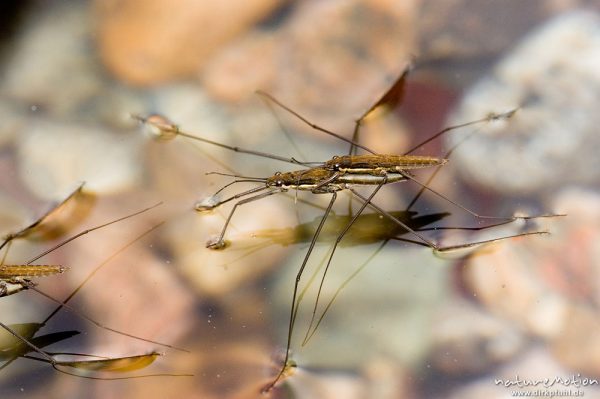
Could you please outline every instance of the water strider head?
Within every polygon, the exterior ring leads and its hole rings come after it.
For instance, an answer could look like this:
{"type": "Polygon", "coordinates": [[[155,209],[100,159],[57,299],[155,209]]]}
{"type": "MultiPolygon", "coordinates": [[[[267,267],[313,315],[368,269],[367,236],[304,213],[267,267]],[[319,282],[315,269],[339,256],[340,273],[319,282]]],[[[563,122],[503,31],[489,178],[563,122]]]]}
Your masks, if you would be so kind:
{"type": "Polygon", "coordinates": [[[289,172],[278,172],[265,180],[268,187],[280,188],[284,190],[291,189],[319,192],[332,192],[341,190],[345,188],[343,184],[335,182],[335,172],[322,167],[312,168],[289,172]]]}

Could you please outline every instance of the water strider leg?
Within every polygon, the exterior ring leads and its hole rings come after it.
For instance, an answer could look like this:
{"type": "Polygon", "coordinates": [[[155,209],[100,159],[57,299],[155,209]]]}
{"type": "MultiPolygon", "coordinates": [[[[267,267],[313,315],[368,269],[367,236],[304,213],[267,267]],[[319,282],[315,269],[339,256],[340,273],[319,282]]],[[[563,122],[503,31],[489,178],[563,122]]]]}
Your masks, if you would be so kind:
{"type": "Polygon", "coordinates": [[[340,174],[339,172],[336,172],[329,177],[318,183],[312,191],[312,192],[316,194],[320,193],[319,190],[323,187],[328,185],[333,182],[339,178],[340,174]]]}
{"type": "MultiPolygon", "coordinates": [[[[339,286],[334,294],[325,307],[314,327],[312,333],[311,333],[305,337],[305,342],[307,343],[317,331],[322,321],[329,310],[341,292],[349,283],[351,281],[379,254],[388,243],[390,239],[384,239],[377,249],[339,286]]],[[[416,242],[417,244],[426,245],[420,242],[416,242]]],[[[398,240],[407,241],[404,239],[400,239],[398,240]]]]}
{"type": "Polygon", "coordinates": [[[320,282],[311,318],[308,329],[302,344],[304,347],[317,328],[311,332],[319,302],[320,297],[326,276],[337,248],[340,242],[358,218],[377,193],[387,182],[385,175],[383,180],[373,191],[368,197],[366,202],[363,203],[356,213],[347,224],[338,236],[335,241],[327,262],[320,282]]]}
{"type": "MultiPolygon", "coordinates": [[[[190,376],[183,374],[150,374],[115,378],[87,376],[63,370],[58,367],[79,367],[75,364],[88,365],[98,364],[98,369],[102,365],[108,365],[112,362],[120,362],[128,360],[135,361],[136,358],[141,362],[146,362],[157,354],[142,355],[126,357],[110,358],[102,358],[102,360],[83,361],[79,362],[63,361],[56,360],[53,356],[55,353],[46,352],[13,330],[8,326],[0,322],[1,326],[39,354],[43,358],[25,355],[19,356],[15,356],[5,361],[0,370],[6,367],[19,357],[28,358],[34,360],[47,362],[56,370],[62,373],[82,378],[96,379],[101,380],[111,380],[137,378],[160,377],[190,376]]],[[[177,350],[188,352],[187,350],[136,336],[107,327],[93,320],[67,304],[99,270],[128,248],[148,234],[159,227],[164,223],[160,223],[142,233],[115,252],[92,270],[88,275],[67,298],[62,301],[56,299],[31,286],[27,287],[59,304],[44,320],[43,322],[39,323],[40,327],[36,329],[36,333],[52,319],[61,309],[66,308],[78,316],[91,322],[99,327],[125,336],[177,350]]],[[[60,355],[90,356],[97,357],[92,355],[73,353],[60,353],[60,355]]],[[[132,370],[136,369],[135,365],[128,365],[132,370]]]]}
{"type": "Polygon", "coordinates": [[[440,193],[432,189],[409,174],[403,171],[399,171],[405,178],[414,182],[420,186],[424,189],[429,191],[433,193],[443,199],[458,207],[477,218],[482,219],[488,219],[505,220],[512,221],[520,219],[523,220],[527,220],[539,218],[547,218],[551,217],[566,216],[563,214],[549,214],[530,216],[515,216],[507,217],[495,216],[481,215],[475,212],[452,200],[440,193]]]}
{"type": "MultiPolygon", "coordinates": [[[[42,323],[44,325],[50,321],[74,296],[78,294],[81,289],[90,281],[97,272],[127,249],[146,236],[163,225],[164,221],[145,231],[133,239],[116,251],[94,268],[87,276],[64,300],[60,301],[57,307],[46,317],[42,323]]],[[[74,312],[79,316],[79,311],[74,312]]]]}
{"type": "Polygon", "coordinates": [[[358,143],[359,139],[358,134],[362,123],[373,111],[381,106],[386,106],[390,109],[394,109],[403,101],[405,92],[406,83],[406,79],[409,73],[412,69],[412,64],[409,64],[388,90],[365,112],[355,122],[355,126],[353,131],[352,142],[349,150],[348,155],[356,155],[356,145],[353,143],[358,143]]]}
{"type": "Polygon", "coordinates": [[[483,244],[495,242],[506,239],[526,236],[531,235],[535,235],[550,234],[545,231],[537,231],[499,237],[494,239],[478,241],[464,244],[449,246],[439,246],[430,240],[426,238],[392,215],[363,196],[352,188],[349,188],[353,194],[355,194],[361,201],[369,203],[371,207],[372,207],[384,216],[417,237],[423,241],[425,245],[433,249],[434,251],[439,253],[448,252],[455,250],[464,249],[483,244]]]}
{"type": "Polygon", "coordinates": [[[269,94],[261,91],[257,91],[257,94],[263,96],[294,116],[303,122],[307,125],[316,130],[329,135],[353,145],[373,154],[377,153],[367,147],[355,142],[336,133],[319,126],[311,122],[306,118],[282,103],[269,94]]]}
{"type": "Polygon", "coordinates": [[[148,211],[157,207],[162,204],[162,201],[152,206],[136,212],[94,227],[89,229],[84,230],[72,236],[40,254],[26,262],[26,264],[30,264],[34,262],[53,251],[59,248],[80,237],[94,231],[101,229],[110,225],[115,224],[126,219],[133,217],[148,211]]]}
{"type": "Polygon", "coordinates": [[[210,201],[210,199],[214,198],[224,189],[238,181],[233,182],[229,183],[220,189],[212,196],[208,197],[209,201],[203,200],[197,202],[195,206],[195,210],[199,212],[208,211],[220,206],[223,204],[242,197],[262,191],[267,189],[270,187],[264,186],[256,187],[252,189],[239,193],[225,199],[214,202],[210,201]]]}
{"type": "Polygon", "coordinates": [[[56,362],[54,358],[45,352],[26,338],[5,324],[0,321],[0,327],[4,328],[9,333],[29,347],[34,351],[38,353],[42,356],[49,362],[53,364],[56,362]]]}
{"type": "MultiPolygon", "coordinates": [[[[23,285],[26,288],[37,292],[60,305],[41,323],[40,328],[48,322],[61,308],[66,307],[72,312],[100,327],[116,333],[147,342],[170,348],[188,352],[185,350],[169,345],[139,337],[113,329],[107,327],[84,315],[80,312],[66,304],[100,268],[125,249],[159,226],[159,224],[144,233],[118,251],[98,266],[65,300],[61,302],[36,288],[34,283],[24,280],[23,285]]],[[[63,246],[77,238],[92,231],[102,228],[147,211],[159,205],[159,204],[153,206],[126,216],[83,231],[70,237],[46,251],[25,263],[25,267],[45,255],[63,246]]],[[[15,332],[8,326],[0,322],[0,326],[19,339],[25,344],[40,354],[43,358],[54,366],[61,363],[56,361],[48,353],[42,350],[24,337],[15,332]]],[[[17,358],[15,357],[7,361],[1,368],[5,367],[17,358]]]]}
{"type": "Polygon", "coordinates": [[[329,215],[337,197],[337,193],[333,191],[331,199],[325,212],[313,236],[310,244],[297,275],[295,280],[290,311],[290,316],[285,354],[285,356],[282,367],[275,379],[260,391],[265,393],[270,391],[283,376],[286,370],[290,351],[292,334],[297,312],[296,298],[297,298],[299,284],[306,265],[308,261],[323,227],[326,220],[329,215]]]}
{"type": "MultiPolygon", "coordinates": [[[[274,194],[283,192],[283,189],[273,189],[267,192],[256,195],[252,197],[241,200],[235,203],[224,225],[219,237],[215,240],[210,240],[206,245],[207,248],[220,249],[224,247],[225,243],[223,239],[227,228],[234,213],[238,206],[254,201],[261,199],[274,194]]],[[[269,187],[259,187],[263,190],[269,187]]]]}
{"type": "MultiPolygon", "coordinates": [[[[259,97],[262,101],[264,105],[268,108],[271,114],[275,119],[279,125],[279,129],[283,132],[285,136],[288,141],[292,146],[296,152],[296,153],[300,155],[301,159],[308,159],[303,152],[293,139],[291,135],[285,127],[278,115],[275,111],[273,105],[268,100],[268,98],[259,95],[259,97]]],[[[291,159],[296,160],[292,157],[291,159]]]]}
{"type": "MultiPolygon", "coordinates": [[[[426,190],[431,191],[471,214],[477,217],[489,219],[500,219],[506,221],[500,223],[484,227],[484,228],[497,226],[512,222],[518,218],[512,217],[508,218],[504,217],[491,217],[481,216],[450,200],[436,191],[432,190],[429,186],[441,169],[442,165],[436,167],[432,174],[428,177],[426,182],[422,183],[418,181],[413,177],[409,175],[404,176],[420,185],[420,189],[408,205],[406,210],[410,210],[426,190]]],[[[502,118],[510,118],[518,109],[514,109],[505,113],[496,115],[491,115],[483,119],[467,123],[446,128],[437,133],[428,139],[409,150],[404,155],[409,154],[415,150],[447,132],[454,129],[463,127],[489,120],[494,120],[502,118]]],[[[449,159],[458,146],[459,146],[477,132],[477,130],[469,134],[449,149],[442,157],[444,159],[449,159]]],[[[545,215],[537,217],[542,217],[563,216],[561,215],[545,215]]],[[[530,219],[536,217],[526,217],[522,219],[530,219]]]]}
{"type": "Polygon", "coordinates": [[[12,243],[12,241],[7,239],[6,239],[0,247],[0,251],[5,245],[9,244],[3,255],[1,260],[0,261],[0,267],[5,264],[6,259],[10,248],[10,246],[12,243]]]}
{"type": "MultiPolygon", "coordinates": [[[[410,202],[405,210],[410,210],[418,200],[424,192],[426,186],[428,187],[437,175],[441,169],[443,165],[438,165],[431,174],[427,179],[427,180],[410,202]]],[[[454,151],[465,141],[478,131],[477,129],[466,136],[459,142],[450,148],[441,158],[444,159],[449,159],[454,151]]],[[[442,134],[446,132],[444,130],[438,133],[419,145],[419,147],[430,141],[442,134]]],[[[406,155],[409,154],[412,150],[404,154],[406,155]]],[[[413,150],[419,148],[418,147],[414,147],[413,150]]]]}
{"type": "MultiPolygon", "coordinates": [[[[387,244],[391,240],[401,241],[430,248],[429,245],[423,242],[399,237],[391,237],[383,240],[382,242],[372,255],[347,278],[337,289],[322,311],[311,332],[308,331],[302,344],[303,346],[308,343],[317,331],[323,320],[342,290],[347,286],[350,281],[358,275],[366,265],[370,263],[371,261],[387,244]]],[[[481,230],[506,224],[512,221],[505,221],[507,222],[498,223],[490,226],[465,228],[461,227],[452,227],[430,228],[419,229],[419,231],[450,229],[469,230],[481,230]]],[[[496,240],[488,240],[488,242],[492,242],[496,240]]]]}
{"type": "Polygon", "coordinates": [[[145,338],[141,337],[118,330],[112,328],[102,324],[95,320],[78,311],[74,308],[66,303],[56,299],[35,287],[35,286],[27,287],[33,291],[34,291],[52,301],[58,304],[62,308],[66,309],[100,328],[134,339],[150,343],[161,346],[180,351],[185,352],[189,352],[188,350],[181,348],[176,347],[172,345],[163,343],[145,338]]]}
{"type": "Polygon", "coordinates": [[[449,131],[458,129],[474,125],[485,122],[489,122],[504,119],[508,119],[514,115],[518,110],[520,108],[516,108],[499,114],[493,113],[488,114],[486,117],[482,118],[472,121],[447,127],[436,133],[424,141],[418,144],[404,153],[405,156],[413,152],[419,148],[432,141],[445,133],[449,131]]]}
{"type": "Polygon", "coordinates": [[[303,165],[306,164],[293,158],[282,157],[277,155],[258,151],[245,149],[235,146],[231,146],[211,140],[185,132],[179,129],[179,126],[173,123],[163,116],[156,114],[145,117],[133,114],[130,116],[142,124],[151,126],[156,130],[155,135],[159,138],[170,138],[178,135],[189,139],[220,147],[232,151],[276,160],[297,165],[303,165]]]}

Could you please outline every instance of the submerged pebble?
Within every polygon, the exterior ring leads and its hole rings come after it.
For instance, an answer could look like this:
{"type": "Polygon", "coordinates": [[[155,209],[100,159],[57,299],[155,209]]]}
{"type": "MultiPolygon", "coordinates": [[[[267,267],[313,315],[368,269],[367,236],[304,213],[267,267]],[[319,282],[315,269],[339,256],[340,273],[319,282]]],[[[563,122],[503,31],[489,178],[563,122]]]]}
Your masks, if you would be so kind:
{"type": "Polygon", "coordinates": [[[464,271],[466,280],[474,297],[485,305],[492,312],[510,320],[533,336],[544,340],[559,362],[574,369],[600,377],[597,353],[600,347],[600,340],[596,333],[599,314],[596,309],[600,299],[600,288],[593,277],[600,271],[600,254],[595,243],[600,239],[597,227],[600,223],[600,198],[596,193],[580,190],[565,190],[554,202],[555,208],[567,214],[567,217],[549,219],[543,223],[553,234],[541,237],[528,237],[503,243],[470,259],[464,271]]]}
{"type": "Polygon", "coordinates": [[[96,1],[94,10],[97,21],[97,36],[100,53],[107,68],[119,78],[130,84],[145,85],[153,85],[176,79],[193,76],[207,61],[214,52],[267,16],[279,5],[279,0],[266,0],[250,2],[224,1],[211,3],[194,0],[187,0],[176,4],[162,0],[143,1],[135,0],[129,0],[118,2],[96,1]]]}
{"type": "Polygon", "coordinates": [[[94,126],[55,122],[48,120],[40,120],[28,125],[19,138],[18,151],[19,170],[22,178],[30,190],[40,198],[54,199],[57,192],[67,192],[74,182],[85,183],[87,188],[98,193],[114,193],[128,189],[137,184],[142,172],[141,156],[140,152],[142,140],[138,137],[107,133],[105,129],[94,126]]]}
{"type": "Polygon", "coordinates": [[[502,112],[519,107],[517,114],[510,120],[500,124],[494,123],[479,129],[469,129],[447,135],[450,146],[462,142],[452,156],[452,162],[457,165],[464,179],[500,193],[521,195],[548,192],[563,186],[565,182],[595,185],[600,181],[600,160],[596,151],[600,146],[600,137],[597,133],[597,127],[600,123],[599,114],[594,111],[600,86],[600,26],[600,16],[589,12],[577,12],[557,17],[534,31],[499,63],[490,74],[467,92],[452,120],[464,122],[481,118],[491,112],[502,112]],[[469,134],[468,140],[461,142],[469,134]]]}

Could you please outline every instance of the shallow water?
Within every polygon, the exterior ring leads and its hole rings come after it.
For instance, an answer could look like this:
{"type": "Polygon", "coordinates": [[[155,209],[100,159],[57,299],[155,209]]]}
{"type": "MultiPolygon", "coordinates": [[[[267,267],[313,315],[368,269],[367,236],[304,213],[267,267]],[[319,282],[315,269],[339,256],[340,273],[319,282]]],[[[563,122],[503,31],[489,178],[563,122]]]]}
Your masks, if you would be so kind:
{"type": "MultiPolygon", "coordinates": [[[[448,245],[547,228],[553,235],[498,242],[459,260],[438,259],[429,249],[389,238],[411,238],[370,211],[341,243],[323,288],[319,309],[331,306],[312,339],[303,347],[319,277],[306,290],[291,344],[297,371],[272,393],[272,397],[505,397],[510,390],[493,382],[497,378],[549,378],[579,374],[597,378],[596,351],[596,338],[598,289],[595,283],[598,189],[593,158],[570,149],[593,147],[586,129],[596,118],[588,92],[596,81],[580,59],[596,54],[595,40],[577,42],[578,55],[560,57],[560,89],[552,90],[551,67],[539,64],[555,58],[528,55],[527,35],[552,17],[568,14],[576,6],[544,3],[396,2],[266,2],[252,10],[236,5],[220,10],[190,1],[182,10],[156,2],[152,7],[132,1],[114,9],[101,2],[59,2],[25,5],[13,19],[12,31],[3,34],[3,80],[0,92],[0,172],[3,233],[25,226],[83,182],[98,197],[90,215],[75,228],[85,228],[163,201],[163,205],[151,212],[81,238],[43,259],[70,266],[68,273],[39,280],[42,290],[64,299],[90,271],[144,231],[165,222],[119,254],[80,291],[72,306],[111,327],[188,349],[190,353],[169,350],[152,365],[137,373],[191,374],[195,377],[160,377],[98,382],[61,375],[42,363],[22,358],[0,371],[1,398],[72,397],[261,397],[258,390],[275,376],[285,345],[293,280],[330,196],[291,192],[240,206],[225,237],[232,245],[221,251],[208,250],[204,243],[218,235],[231,206],[205,214],[194,213],[193,206],[231,180],[210,171],[265,177],[297,167],[175,138],[161,143],[145,135],[129,114],[162,113],[186,131],[231,145],[319,162],[347,152],[347,145],[316,133],[279,108],[272,112],[252,92],[261,88],[320,125],[350,136],[354,119],[378,99],[414,54],[416,67],[408,81],[404,104],[391,116],[366,122],[360,140],[380,152],[401,153],[446,125],[480,118],[502,106],[522,106],[515,118],[490,128],[464,130],[474,135],[460,145],[431,186],[481,214],[568,212],[569,216],[478,232],[444,230],[424,232],[432,239],[448,245]],[[520,57],[522,75],[511,75],[501,94],[494,95],[487,84],[511,57],[520,57]],[[552,128],[554,148],[533,133],[552,128]],[[589,175],[569,173],[571,161],[589,175]],[[534,91],[543,76],[546,90],[534,91]],[[570,101],[568,109],[551,107],[570,101]]],[[[80,334],[48,349],[121,357],[164,349],[103,330],[63,311],[43,331],[79,330],[80,334]]],[[[432,218],[410,226],[481,226],[476,219],[427,192],[410,210],[432,218]]],[[[29,291],[0,300],[2,323],[40,322],[55,305],[29,291]]],[[[348,216],[348,197],[342,193],[302,281],[309,281],[348,216]]],[[[402,213],[419,188],[405,181],[380,190],[375,202],[386,210],[402,213]]],[[[587,2],[592,14],[572,14],[586,21],[563,26],[568,41],[582,27],[597,32],[597,9],[587,2]]],[[[10,250],[10,262],[26,260],[50,244],[15,243],[10,250]]],[[[430,144],[418,154],[443,156],[459,133],[430,144]]],[[[597,387],[582,387],[587,397],[596,394],[597,387]]]]}

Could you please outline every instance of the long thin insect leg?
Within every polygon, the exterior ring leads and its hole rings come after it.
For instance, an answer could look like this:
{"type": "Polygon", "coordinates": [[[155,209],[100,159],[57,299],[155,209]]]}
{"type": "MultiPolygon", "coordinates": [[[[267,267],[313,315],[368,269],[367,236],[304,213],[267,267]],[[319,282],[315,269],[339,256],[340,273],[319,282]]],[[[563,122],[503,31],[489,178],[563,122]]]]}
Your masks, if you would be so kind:
{"type": "Polygon", "coordinates": [[[355,126],[353,131],[352,140],[348,153],[348,155],[356,155],[357,153],[357,147],[354,143],[358,143],[358,137],[360,128],[362,124],[364,116],[355,121],[355,126]]]}
{"type": "MultiPolygon", "coordinates": [[[[200,200],[195,206],[196,211],[204,211],[211,210],[233,200],[268,189],[270,187],[266,186],[260,186],[234,195],[223,200],[220,200],[214,203],[207,204],[200,200]]],[[[226,187],[234,183],[233,182],[225,186],[226,187]]],[[[221,189],[214,195],[216,195],[223,189],[221,189]]]]}
{"type": "Polygon", "coordinates": [[[356,120],[352,138],[352,142],[349,150],[348,155],[356,154],[356,144],[359,140],[358,136],[360,127],[362,123],[373,111],[381,106],[386,106],[390,109],[396,108],[402,101],[404,97],[407,77],[412,68],[412,64],[408,64],[405,68],[402,73],[385,93],[366,111],[356,120]]]}
{"type": "MultiPolygon", "coordinates": [[[[407,211],[411,209],[421,196],[429,185],[437,175],[441,169],[443,165],[438,165],[428,178],[427,180],[414,197],[409,204],[406,209],[407,211]]],[[[444,159],[449,159],[452,154],[456,149],[459,146],[465,141],[472,136],[476,132],[474,132],[464,137],[461,141],[457,143],[448,150],[442,157],[444,159]]]]}
{"type": "Polygon", "coordinates": [[[447,201],[456,206],[462,209],[475,217],[482,219],[510,220],[519,220],[517,219],[527,220],[539,218],[548,218],[550,217],[565,216],[561,214],[549,214],[530,216],[515,216],[507,217],[495,216],[481,215],[475,212],[452,200],[440,193],[432,189],[425,184],[419,181],[410,175],[401,171],[399,172],[406,178],[414,182],[423,188],[431,192],[447,201]]]}
{"type": "MultiPolygon", "coordinates": [[[[141,239],[164,224],[165,223],[160,223],[147,230],[129,242],[118,250],[112,254],[92,270],[82,282],[78,285],[76,289],[63,300],[59,304],[44,320],[41,324],[45,325],[47,323],[76,295],[77,295],[82,288],[93,278],[95,274],[99,271],[106,265],[123,252],[141,239]]],[[[78,311],[74,312],[79,315],[78,311]]]]}
{"type": "MultiPolygon", "coordinates": [[[[208,242],[206,246],[210,248],[218,249],[224,247],[224,241],[223,239],[227,228],[234,213],[238,206],[254,201],[261,199],[274,194],[282,192],[282,189],[273,189],[265,193],[262,193],[249,198],[244,199],[237,202],[233,207],[229,215],[217,240],[212,240],[208,242]]],[[[261,187],[261,189],[265,189],[268,187],[261,187]]]]}
{"type": "Polygon", "coordinates": [[[137,379],[147,378],[164,377],[192,377],[195,375],[189,374],[175,374],[165,373],[153,374],[137,375],[125,377],[97,377],[86,375],[79,374],[60,369],[59,367],[70,367],[70,365],[61,363],[62,362],[56,362],[53,366],[54,369],[59,372],[67,375],[91,380],[110,381],[124,380],[137,379]]]}
{"type": "Polygon", "coordinates": [[[334,137],[360,148],[372,154],[376,154],[377,153],[367,147],[353,141],[334,132],[321,127],[311,122],[307,119],[298,113],[282,103],[269,94],[261,91],[257,91],[256,93],[267,98],[271,101],[303,122],[312,128],[316,130],[334,137]]]}
{"type": "Polygon", "coordinates": [[[420,239],[428,246],[432,248],[437,250],[438,246],[433,242],[417,232],[406,224],[378,206],[351,187],[349,187],[349,190],[364,203],[370,204],[371,207],[383,215],[389,218],[393,222],[420,239]]]}
{"type": "Polygon", "coordinates": [[[12,329],[7,325],[1,322],[0,321],[0,326],[16,338],[25,344],[38,353],[42,356],[52,364],[56,361],[49,355],[40,348],[34,344],[17,332],[12,329]]]}
{"type": "Polygon", "coordinates": [[[440,226],[424,228],[419,229],[419,231],[433,231],[450,230],[473,231],[479,231],[488,229],[505,225],[514,222],[514,220],[509,219],[503,221],[491,224],[484,226],[475,226],[471,227],[459,226],[440,226]]]}
{"type": "Polygon", "coordinates": [[[71,306],[65,303],[60,301],[40,290],[33,285],[27,288],[30,289],[76,314],[80,317],[99,327],[112,332],[138,340],[155,344],[161,346],[180,351],[185,352],[189,352],[188,350],[181,348],[176,347],[172,345],[167,344],[141,337],[121,331],[112,328],[104,325],[91,318],[80,312],[71,306]]]}
{"type": "Polygon", "coordinates": [[[5,244],[8,243],[8,246],[5,251],[3,255],[1,260],[0,261],[0,268],[4,265],[8,254],[10,249],[10,247],[12,244],[12,242],[5,241],[5,244]]]}
{"type": "Polygon", "coordinates": [[[18,359],[18,357],[13,357],[9,359],[4,361],[5,362],[1,365],[0,366],[0,372],[5,368],[11,365],[14,361],[18,359]]]}
{"type": "Polygon", "coordinates": [[[216,146],[232,151],[276,160],[297,165],[304,165],[304,163],[292,158],[287,158],[264,152],[245,149],[235,146],[231,146],[185,132],[179,129],[179,126],[169,121],[165,117],[160,117],[160,121],[154,120],[153,116],[158,119],[159,115],[152,115],[148,117],[143,117],[139,115],[130,115],[135,119],[144,124],[150,125],[159,130],[158,136],[163,135],[167,136],[174,135],[178,135],[186,138],[216,146]]]}
{"type": "MultiPolygon", "coordinates": [[[[344,281],[336,291],[325,307],[310,334],[306,336],[303,345],[305,345],[315,334],[327,313],[340,293],[355,276],[381,251],[390,240],[406,242],[430,248],[428,245],[422,242],[398,237],[390,237],[382,242],[374,253],[344,281]]],[[[451,227],[443,228],[430,228],[420,229],[419,231],[446,229],[482,230],[488,228],[506,224],[512,222],[510,221],[504,222],[489,226],[481,227],[465,228],[459,227],[455,228],[451,227]]],[[[489,240],[490,243],[496,240],[489,240]]]]}
{"type": "MultiPolygon", "coordinates": [[[[161,204],[158,204],[153,206],[120,218],[81,232],[72,236],[25,263],[30,264],[49,253],[83,235],[110,225],[131,217],[135,216],[152,209],[161,204]]],[[[49,354],[41,349],[24,337],[0,321],[0,326],[38,353],[49,362],[54,365],[57,362],[49,354]]],[[[50,315],[41,325],[46,324],[50,319],[60,308],[64,307],[69,300],[76,294],[83,284],[83,282],[67,299],[65,302],[61,302],[53,298],[46,294],[42,294],[61,305],[54,311],[50,315]]],[[[40,292],[33,283],[28,283],[27,288],[40,292]]],[[[5,367],[17,358],[15,357],[3,364],[1,368],[5,367]]],[[[71,308],[73,312],[81,316],[81,313],[76,310],[71,308]]],[[[90,319],[94,324],[101,326],[100,324],[90,319]]],[[[157,344],[170,347],[157,342],[149,341],[157,344]]],[[[115,332],[122,333],[116,330],[111,330],[115,332]]],[[[175,349],[180,349],[178,348],[172,347],[175,349]]],[[[97,269],[102,266],[101,264],[97,269]]]]}
{"type": "Polygon", "coordinates": [[[413,152],[419,148],[432,141],[445,133],[449,131],[458,129],[481,123],[486,122],[503,119],[507,119],[513,116],[517,112],[519,108],[515,108],[506,112],[498,114],[490,114],[483,118],[477,120],[464,123],[447,127],[436,133],[424,141],[418,144],[404,153],[405,156],[413,152]]]}
{"type": "Polygon", "coordinates": [[[304,339],[302,345],[306,345],[310,336],[311,336],[315,333],[311,331],[316,314],[323,285],[334,255],[339,244],[343,238],[361,214],[377,193],[387,182],[387,178],[385,176],[383,180],[368,197],[366,202],[364,202],[336,239],[330,254],[323,273],[321,279],[313,309],[311,320],[304,339]]]}
{"type": "MultiPolygon", "coordinates": [[[[380,253],[382,249],[386,246],[390,239],[386,239],[382,241],[382,242],[373,254],[371,255],[339,286],[321,314],[314,327],[312,333],[305,338],[305,342],[307,343],[317,331],[322,321],[329,310],[342,290],[346,287],[348,283],[358,275],[364,268],[367,265],[380,253]]],[[[418,244],[425,245],[419,242],[418,244]]]]}
{"type": "Polygon", "coordinates": [[[533,232],[528,232],[510,235],[498,237],[492,239],[484,240],[462,244],[440,247],[434,250],[437,253],[442,253],[454,251],[474,247],[479,245],[497,242],[507,239],[514,238],[523,237],[533,235],[542,235],[551,234],[547,231],[531,231],[533,232]]]}
{"type": "Polygon", "coordinates": [[[53,251],[84,235],[97,230],[119,222],[132,217],[136,216],[140,214],[148,211],[162,204],[161,202],[152,206],[136,212],[94,227],[80,232],[72,236],[40,254],[26,262],[26,264],[30,264],[34,262],[53,251]]]}
{"type": "MultiPolygon", "coordinates": [[[[133,338],[187,352],[187,350],[138,337],[106,327],[92,320],[67,304],[99,270],[124,251],[142,238],[163,225],[165,223],[159,223],[136,237],[106,259],[94,269],[64,301],[59,301],[55,299],[35,288],[32,289],[54,301],[60,305],[50,313],[40,325],[40,328],[47,324],[54,315],[63,308],[67,308],[79,316],[91,322],[100,327],[119,334],[133,338]]],[[[141,376],[133,376],[112,378],[87,376],[76,373],[69,372],[58,367],[73,367],[71,362],[67,361],[65,362],[57,360],[53,357],[55,353],[45,351],[33,344],[24,337],[10,329],[11,328],[0,323],[0,325],[43,357],[38,357],[23,355],[21,357],[50,363],[54,369],[62,373],[82,378],[105,380],[111,380],[137,378],[160,377],[190,376],[185,374],[149,374],[141,376]]],[[[99,356],[78,353],[62,352],[59,355],[89,356],[98,358],[99,356]]],[[[0,368],[0,370],[7,366],[19,357],[15,356],[4,363],[0,368]]],[[[99,357],[106,360],[114,360],[107,357],[99,357]]]]}
{"type": "Polygon", "coordinates": [[[98,265],[95,269],[91,271],[88,275],[70,295],[62,301],[56,299],[36,288],[32,290],[59,304],[44,320],[41,324],[46,324],[57,313],[64,308],[95,325],[99,327],[115,333],[154,344],[184,352],[189,352],[188,350],[159,342],[154,341],[117,330],[106,326],[88,317],[67,304],[83,287],[86,283],[90,281],[98,271],[128,248],[145,236],[160,227],[164,223],[160,223],[147,230],[132,240],[98,265]]]}
{"type": "MultiPolygon", "coordinates": [[[[371,201],[370,206],[381,214],[419,238],[424,241],[425,244],[433,249],[437,253],[449,252],[455,250],[464,249],[483,244],[491,243],[506,239],[526,236],[531,235],[537,235],[550,234],[546,231],[537,231],[505,236],[492,239],[479,241],[456,245],[442,247],[427,239],[398,219],[371,201]]],[[[359,193],[353,189],[349,188],[353,193],[363,201],[367,202],[367,199],[359,193]]]]}
{"type": "MultiPolygon", "coordinates": [[[[0,243],[0,250],[4,248],[8,243],[12,241],[13,238],[12,238],[11,235],[7,236],[6,236],[3,241],[1,245],[0,243]]],[[[4,263],[3,261],[2,263],[4,263]]]]}
{"type": "Polygon", "coordinates": [[[289,354],[291,345],[291,341],[293,330],[298,308],[296,302],[299,284],[306,265],[315,245],[326,220],[329,215],[337,197],[337,193],[333,191],[332,197],[326,210],[313,236],[300,268],[296,276],[293,292],[291,305],[285,356],[281,370],[273,381],[261,390],[264,393],[269,392],[282,377],[286,369],[289,358],[289,354]]]}
{"type": "MultiPolygon", "coordinates": [[[[238,183],[265,183],[265,179],[237,179],[227,184],[226,184],[216,191],[213,195],[213,197],[219,194],[226,189],[231,186],[238,183]]],[[[221,175],[220,173],[216,172],[209,172],[211,173],[206,173],[207,175],[212,174],[217,174],[221,175]]],[[[221,174],[226,176],[230,176],[232,175],[221,174]]]]}
{"type": "MultiPolygon", "coordinates": [[[[279,128],[284,134],[286,138],[291,144],[295,151],[299,154],[302,159],[306,159],[306,157],[293,139],[288,131],[285,127],[278,115],[275,111],[271,103],[264,97],[260,96],[261,100],[262,100],[263,104],[267,106],[272,115],[276,120],[279,126],[279,128]]],[[[296,158],[291,158],[294,159],[296,158]]]]}
{"type": "MultiPolygon", "coordinates": [[[[61,369],[60,367],[74,367],[73,362],[67,361],[57,361],[52,358],[50,360],[33,356],[24,355],[23,358],[45,362],[50,363],[55,370],[63,374],[80,378],[94,380],[100,380],[107,381],[136,379],[154,377],[191,377],[194,375],[188,374],[176,374],[166,373],[152,374],[138,375],[123,377],[97,377],[75,373],[61,369]]],[[[159,353],[149,353],[151,354],[140,356],[134,356],[123,358],[119,358],[116,360],[123,360],[148,356],[159,356],[159,353]]],[[[91,355],[72,353],[59,353],[62,355],[87,356],[91,355]]],[[[104,360],[112,360],[114,359],[103,357],[98,357],[104,360]]],[[[99,356],[91,356],[95,358],[99,356]]]]}
{"type": "Polygon", "coordinates": [[[321,188],[328,185],[329,184],[334,181],[337,180],[340,175],[340,173],[336,172],[326,179],[318,183],[313,190],[313,192],[316,192],[321,188]]]}

